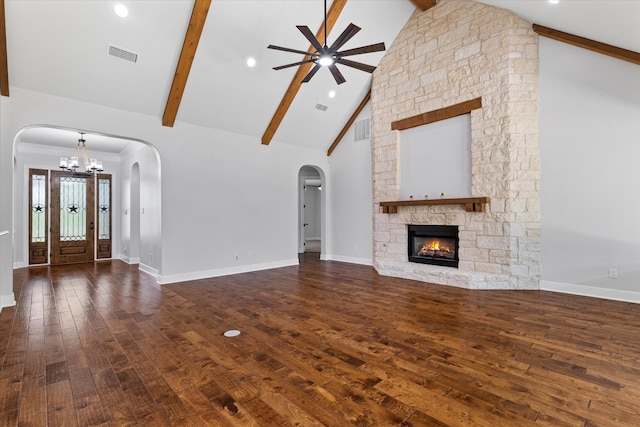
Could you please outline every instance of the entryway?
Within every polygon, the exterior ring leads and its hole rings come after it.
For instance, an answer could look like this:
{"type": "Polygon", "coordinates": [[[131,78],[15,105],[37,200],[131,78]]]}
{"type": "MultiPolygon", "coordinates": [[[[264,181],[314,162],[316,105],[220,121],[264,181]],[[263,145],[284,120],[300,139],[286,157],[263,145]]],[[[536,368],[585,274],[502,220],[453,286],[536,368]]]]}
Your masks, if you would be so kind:
{"type": "Polygon", "coordinates": [[[43,264],[50,261],[51,265],[92,261],[96,259],[112,258],[111,211],[112,187],[110,174],[100,174],[94,175],[36,169],[29,169],[29,264],[43,264]]]}
{"type": "Polygon", "coordinates": [[[324,184],[324,173],[320,168],[313,166],[303,166],[299,171],[298,177],[299,189],[299,253],[317,253],[319,254],[323,252],[324,221],[324,211],[326,190],[324,184]]]}

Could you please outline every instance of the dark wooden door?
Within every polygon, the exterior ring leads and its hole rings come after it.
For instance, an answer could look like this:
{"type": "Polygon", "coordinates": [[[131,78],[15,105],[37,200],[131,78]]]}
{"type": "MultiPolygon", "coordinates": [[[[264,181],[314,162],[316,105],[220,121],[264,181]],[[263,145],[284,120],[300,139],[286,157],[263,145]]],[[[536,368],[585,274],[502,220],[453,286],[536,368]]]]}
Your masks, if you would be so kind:
{"type": "Polygon", "coordinates": [[[94,182],[96,178],[70,174],[69,172],[51,171],[51,265],[90,261],[94,261],[94,235],[95,199],[94,182]]]}

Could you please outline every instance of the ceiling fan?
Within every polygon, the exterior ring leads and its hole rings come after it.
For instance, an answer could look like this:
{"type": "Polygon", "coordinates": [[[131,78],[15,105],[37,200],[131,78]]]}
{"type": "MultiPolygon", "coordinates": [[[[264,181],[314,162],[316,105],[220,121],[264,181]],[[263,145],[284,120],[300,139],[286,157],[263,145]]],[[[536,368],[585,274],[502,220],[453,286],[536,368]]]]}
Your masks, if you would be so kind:
{"type": "Polygon", "coordinates": [[[309,82],[312,78],[322,66],[327,66],[334,78],[337,84],[343,84],[346,80],[335,64],[340,64],[371,73],[377,68],[377,67],[366,64],[346,59],[344,57],[361,54],[383,51],[385,50],[385,46],[383,42],[342,51],[338,50],[357,33],[362,29],[351,23],[340,35],[331,46],[327,46],[327,1],[324,0],[324,32],[325,38],[324,43],[322,45],[307,26],[296,26],[299,30],[310,42],[316,50],[315,52],[308,52],[269,44],[268,48],[278,50],[295,53],[302,54],[309,58],[301,61],[272,68],[275,70],[279,70],[307,63],[314,63],[315,65],[303,79],[302,83],[309,82]]]}

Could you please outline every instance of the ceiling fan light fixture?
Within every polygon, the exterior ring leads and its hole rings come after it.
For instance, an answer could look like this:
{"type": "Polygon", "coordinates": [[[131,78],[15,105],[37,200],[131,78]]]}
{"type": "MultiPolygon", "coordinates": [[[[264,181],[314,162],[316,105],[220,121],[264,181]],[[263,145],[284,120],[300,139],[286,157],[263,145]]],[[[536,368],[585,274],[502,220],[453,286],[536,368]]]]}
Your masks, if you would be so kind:
{"type": "Polygon", "coordinates": [[[311,44],[310,51],[304,51],[273,45],[266,46],[268,49],[272,49],[304,55],[304,58],[300,61],[272,68],[275,70],[280,70],[291,67],[313,63],[314,65],[302,80],[301,83],[309,82],[321,67],[327,67],[338,85],[344,83],[346,80],[336,65],[346,66],[370,73],[372,73],[377,67],[346,59],[343,57],[361,54],[384,51],[385,47],[383,42],[351,49],[343,50],[339,49],[362,29],[351,22],[347,27],[336,39],[329,47],[327,43],[327,2],[324,0],[324,43],[323,45],[307,26],[300,25],[296,26],[298,29],[311,44]]]}
{"type": "Polygon", "coordinates": [[[332,64],[334,64],[335,60],[333,56],[331,55],[326,55],[326,54],[319,57],[318,62],[321,66],[328,66],[332,64]]]}

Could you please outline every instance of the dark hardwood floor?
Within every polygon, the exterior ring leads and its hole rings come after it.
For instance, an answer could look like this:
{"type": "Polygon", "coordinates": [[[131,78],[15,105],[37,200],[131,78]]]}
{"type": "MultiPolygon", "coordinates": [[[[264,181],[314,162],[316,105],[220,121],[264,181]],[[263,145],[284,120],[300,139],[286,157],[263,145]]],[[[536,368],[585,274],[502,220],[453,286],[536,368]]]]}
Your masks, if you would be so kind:
{"type": "Polygon", "coordinates": [[[125,425],[324,426],[640,426],[640,305],[537,291],[473,291],[378,276],[371,267],[319,261],[316,256],[306,255],[299,266],[162,286],[136,268],[117,261],[15,270],[16,307],[2,309],[0,316],[0,426],[120,426],[125,425]],[[229,339],[222,334],[232,328],[243,332],[229,339]]]}

